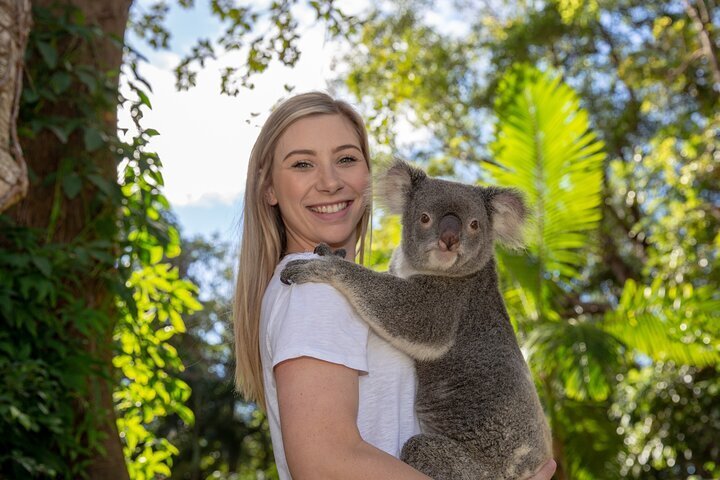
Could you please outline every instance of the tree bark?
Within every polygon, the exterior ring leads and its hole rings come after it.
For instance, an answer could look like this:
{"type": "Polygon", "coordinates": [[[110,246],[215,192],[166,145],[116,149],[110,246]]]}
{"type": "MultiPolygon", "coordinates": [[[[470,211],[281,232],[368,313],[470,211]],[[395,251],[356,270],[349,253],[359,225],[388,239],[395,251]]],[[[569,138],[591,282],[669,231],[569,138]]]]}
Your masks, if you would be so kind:
{"type": "MultiPolygon", "coordinates": [[[[42,130],[35,138],[21,141],[28,167],[33,174],[30,194],[7,211],[17,224],[46,230],[48,240],[59,243],[69,243],[81,233],[94,215],[118,207],[111,204],[102,205],[91,201],[95,192],[93,184],[83,185],[80,193],[73,200],[62,198],[62,208],[52,211],[56,200],[52,182],[44,182],[47,176],[57,172],[62,158],[81,158],[96,165],[104,178],[110,182],[117,182],[117,163],[111,150],[86,153],[82,133],[71,134],[66,144],[51,133],[42,130]]],[[[112,397],[113,384],[99,375],[92,375],[87,379],[89,396],[76,407],[78,416],[95,415],[101,432],[101,447],[105,454],[96,453],[90,460],[86,471],[90,479],[129,480],[128,473],[117,428],[112,397]]],[[[113,331],[115,324],[114,299],[103,282],[92,272],[88,271],[85,278],[79,279],[84,288],[76,293],[78,297],[84,299],[87,305],[104,312],[113,320],[103,327],[105,331],[93,338],[84,338],[86,351],[99,361],[106,376],[112,377],[113,331]]],[[[50,8],[59,3],[79,8],[84,13],[87,24],[97,26],[109,35],[120,39],[124,38],[131,0],[33,0],[33,6],[50,8]]],[[[122,63],[122,49],[107,37],[102,41],[79,46],[78,63],[90,65],[100,74],[110,74],[116,91],[119,87],[119,73],[122,63]]],[[[82,112],[70,103],[57,103],[48,114],[69,117],[81,116],[82,112]]],[[[102,117],[110,131],[115,131],[117,122],[117,104],[104,111],[102,117]]],[[[115,255],[114,247],[108,247],[108,254],[115,255]]],[[[58,38],[60,46],[67,41],[58,38]]]]}
{"type": "Polygon", "coordinates": [[[27,195],[28,181],[27,169],[17,135],[16,124],[22,87],[22,63],[27,39],[31,26],[30,0],[0,0],[0,213],[27,195]]]}

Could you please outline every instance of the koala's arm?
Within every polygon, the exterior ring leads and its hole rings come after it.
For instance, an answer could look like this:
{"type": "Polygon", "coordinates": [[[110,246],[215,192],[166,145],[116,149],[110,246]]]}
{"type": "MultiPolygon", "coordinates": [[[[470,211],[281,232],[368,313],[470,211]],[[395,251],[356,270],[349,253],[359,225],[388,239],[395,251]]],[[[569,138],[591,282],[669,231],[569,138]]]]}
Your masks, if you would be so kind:
{"type": "Polygon", "coordinates": [[[400,350],[418,360],[430,360],[438,358],[445,354],[453,344],[459,320],[460,313],[449,308],[449,293],[442,283],[431,277],[419,275],[404,279],[385,273],[374,272],[359,265],[330,256],[309,260],[290,261],[281,274],[281,279],[287,283],[321,282],[330,284],[344,295],[359,315],[380,336],[400,350]]]}

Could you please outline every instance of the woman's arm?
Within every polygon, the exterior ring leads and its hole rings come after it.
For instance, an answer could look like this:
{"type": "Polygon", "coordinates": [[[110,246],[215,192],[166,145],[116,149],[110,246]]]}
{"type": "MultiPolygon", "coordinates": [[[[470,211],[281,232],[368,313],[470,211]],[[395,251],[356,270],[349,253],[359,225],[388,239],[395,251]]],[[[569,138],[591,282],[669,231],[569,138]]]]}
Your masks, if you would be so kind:
{"type": "Polygon", "coordinates": [[[301,357],[282,362],[274,368],[278,397],[281,429],[286,458],[293,480],[314,479],[425,479],[429,478],[396,458],[363,441],[357,428],[358,396],[358,372],[344,366],[308,357],[301,357]]]}
{"type": "MultiPolygon", "coordinates": [[[[425,479],[429,478],[396,458],[363,441],[358,431],[356,422],[358,407],[358,372],[344,366],[308,357],[301,357],[282,362],[274,368],[278,397],[281,428],[286,459],[294,480],[313,479],[409,479],[425,479]]],[[[551,460],[528,480],[550,480],[556,468],[555,462],[551,460]]]]}

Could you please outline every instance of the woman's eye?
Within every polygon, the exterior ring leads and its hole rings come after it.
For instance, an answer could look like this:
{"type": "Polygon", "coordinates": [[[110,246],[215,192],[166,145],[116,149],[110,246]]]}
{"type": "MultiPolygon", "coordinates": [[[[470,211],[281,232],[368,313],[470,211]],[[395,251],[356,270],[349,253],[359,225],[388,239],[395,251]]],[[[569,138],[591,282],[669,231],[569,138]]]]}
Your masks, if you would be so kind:
{"type": "Polygon", "coordinates": [[[345,156],[341,158],[340,158],[339,162],[342,163],[353,163],[357,161],[357,159],[353,157],[349,156],[345,156]]]}
{"type": "Polygon", "coordinates": [[[312,166],[309,162],[303,161],[299,161],[292,164],[293,168],[303,169],[308,168],[312,166]]]}

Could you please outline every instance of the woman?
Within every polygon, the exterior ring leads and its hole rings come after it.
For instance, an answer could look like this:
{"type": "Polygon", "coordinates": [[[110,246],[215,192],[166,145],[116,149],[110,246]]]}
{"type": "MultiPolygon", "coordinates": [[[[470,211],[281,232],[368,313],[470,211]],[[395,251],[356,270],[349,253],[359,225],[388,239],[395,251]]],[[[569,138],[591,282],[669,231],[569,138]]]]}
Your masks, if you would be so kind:
{"type": "MultiPolygon", "coordinates": [[[[243,234],[235,302],[236,380],[244,397],[266,407],[280,479],[325,478],[422,479],[427,477],[396,458],[405,440],[420,431],[414,411],[415,377],[412,360],[373,334],[363,322],[357,318],[341,294],[325,284],[280,285],[279,273],[289,260],[309,255],[321,241],[336,249],[344,248],[348,260],[361,259],[371,206],[366,196],[370,179],[368,141],[362,118],[347,104],[317,92],[294,96],[277,107],[266,121],[253,148],[248,169],[244,209],[243,234]]],[[[555,466],[549,464],[533,480],[550,479],[555,466]]]]}

